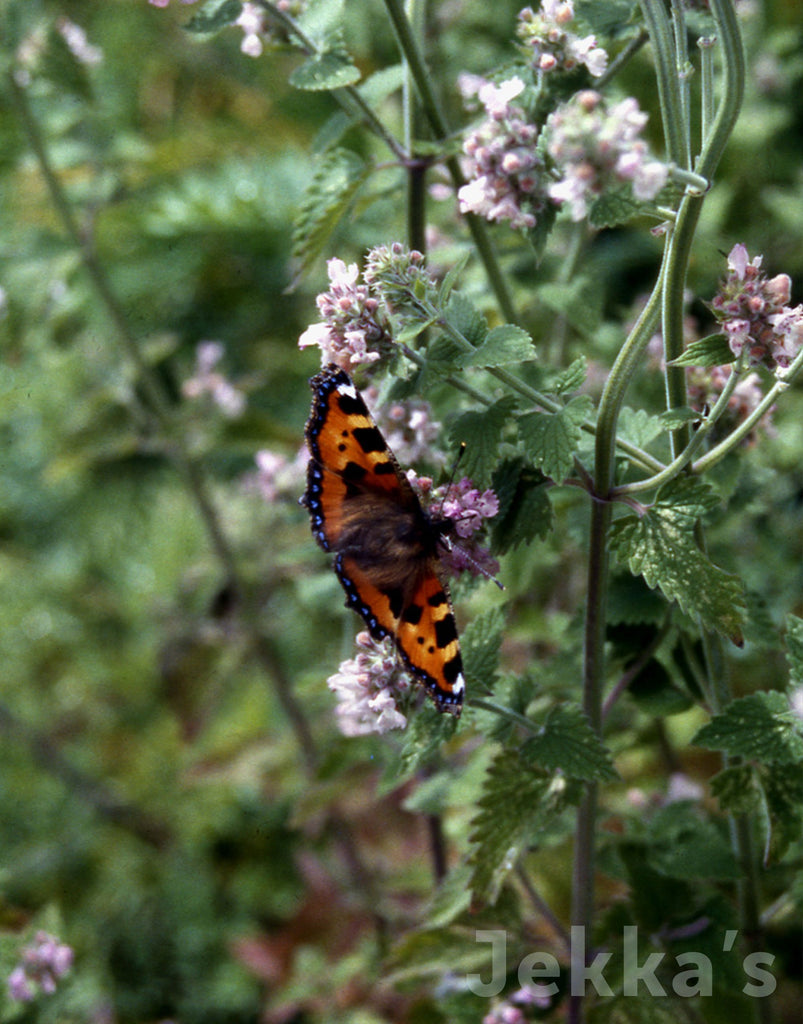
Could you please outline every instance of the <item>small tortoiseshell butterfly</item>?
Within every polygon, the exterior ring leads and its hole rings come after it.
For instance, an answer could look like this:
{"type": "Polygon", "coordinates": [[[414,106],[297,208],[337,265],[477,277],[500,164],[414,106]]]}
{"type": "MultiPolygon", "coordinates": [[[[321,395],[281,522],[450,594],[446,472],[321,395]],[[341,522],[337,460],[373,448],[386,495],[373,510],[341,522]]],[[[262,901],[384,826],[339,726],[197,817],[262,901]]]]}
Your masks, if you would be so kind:
{"type": "Polygon", "coordinates": [[[442,578],[439,549],[450,529],[450,521],[431,516],[424,509],[348,375],[332,363],[310,380],[314,399],[305,432],[310,455],[305,503],[310,513],[313,535],[324,550],[335,552],[335,571],[347,595],[346,604],[362,615],[374,640],[391,637],[408,669],[423,683],[439,711],[460,715],[465,687],[458,637],[448,589],[442,578]]]}

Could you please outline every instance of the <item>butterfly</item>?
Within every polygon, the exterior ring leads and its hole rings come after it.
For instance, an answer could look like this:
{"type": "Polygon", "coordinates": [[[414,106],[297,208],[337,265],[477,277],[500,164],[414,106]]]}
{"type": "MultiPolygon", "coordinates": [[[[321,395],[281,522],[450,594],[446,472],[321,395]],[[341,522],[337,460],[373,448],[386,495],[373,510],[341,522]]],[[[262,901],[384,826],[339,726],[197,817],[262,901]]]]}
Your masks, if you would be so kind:
{"type": "Polygon", "coordinates": [[[443,578],[440,550],[448,543],[451,521],[426,512],[347,373],[332,363],[310,380],[314,400],[305,431],[310,457],[304,502],[310,514],[313,535],[324,550],[335,552],[334,569],[346,593],[346,605],[360,613],[374,639],[391,638],[409,671],[424,685],[439,711],[460,716],[465,688],[458,636],[448,588],[443,578]]]}

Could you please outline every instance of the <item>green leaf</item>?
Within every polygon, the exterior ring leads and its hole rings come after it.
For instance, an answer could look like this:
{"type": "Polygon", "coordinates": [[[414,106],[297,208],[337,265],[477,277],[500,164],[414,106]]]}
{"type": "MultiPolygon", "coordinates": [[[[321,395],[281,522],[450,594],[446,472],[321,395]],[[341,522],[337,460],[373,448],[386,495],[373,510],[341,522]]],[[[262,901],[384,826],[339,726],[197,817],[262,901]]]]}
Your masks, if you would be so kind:
{"type": "Polygon", "coordinates": [[[457,720],[454,716],[441,714],[428,702],[409,718],[407,727],[404,731],[404,743],[394,768],[388,775],[389,788],[395,788],[405,779],[410,778],[424,767],[429,766],[437,761],[442,743],[450,738],[455,733],[457,720]]]}
{"type": "Polygon", "coordinates": [[[702,816],[694,805],[686,800],[672,803],[658,811],[650,822],[648,831],[651,842],[648,855],[648,861],[654,869],[665,875],[680,879],[710,878],[725,880],[739,878],[740,872],[727,836],[712,822],[702,816]]]}
{"type": "Polygon", "coordinates": [[[502,432],[511,416],[516,404],[512,397],[506,395],[485,410],[467,412],[460,416],[451,427],[450,434],[451,440],[456,446],[466,442],[466,449],[463,458],[463,465],[466,473],[479,488],[489,486],[493,469],[498,459],[500,441],[502,432]]]}
{"type": "Polygon", "coordinates": [[[598,229],[611,228],[625,223],[634,217],[639,215],[645,211],[645,205],[634,197],[631,185],[626,185],[617,189],[607,190],[592,202],[588,212],[588,221],[591,226],[598,229]]]}
{"type": "Polygon", "coordinates": [[[241,0],[209,0],[195,11],[184,27],[187,31],[200,34],[209,34],[217,32],[224,28],[234,24],[242,12],[243,5],[241,0]]]}
{"type": "Polygon", "coordinates": [[[488,690],[493,691],[498,663],[502,632],[505,624],[505,617],[501,608],[493,608],[473,618],[461,635],[461,642],[467,685],[472,692],[481,693],[488,690]]]}
{"type": "Polygon", "coordinates": [[[467,297],[459,293],[453,293],[444,312],[444,317],[447,323],[473,345],[477,347],[481,346],[488,332],[487,320],[484,316],[467,297]]]}
{"type": "Polygon", "coordinates": [[[628,693],[642,711],[656,717],[664,717],[681,713],[689,709],[693,703],[689,695],[675,685],[667,669],[656,658],[650,658],[628,687],[628,693]]]}
{"type": "Polygon", "coordinates": [[[452,296],[452,292],[460,276],[464,270],[470,258],[471,254],[467,250],[447,272],[439,288],[437,301],[437,305],[440,309],[448,304],[452,296]]]}
{"type": "Polygon", "coordinates": [[[426,924],[428,928],[443,927],[451,923],[465,911],[469,909],[471,898],[470,884],[472,872],[471,866],[465,862],[460,862],[452,868],[441,882],[433,897],[426,916],[426,924]]]}
{"type": "Polygon", "coordinates": [[[617,432],[619,437],[641,448],[645,448],[666,429],[662,424],[659,417],[650,414],[644,409],[635,410],[625,405],[621,410],[617,432]]]}
{"type": "Polygon", "coordinates": [[[522,852],[536,839],[539,828],[562,806],[566,782],[538,772],[507,750],[502,749],[488,769],[478,812],[472,822],[471,842],[475,845],[469,858],[472,868],[471,886],[475,902],[494,904],[506,876],[511,871],[522,852]]]}
{"type": "Polygon", "coordinates": [[[728,755],[754,759],[766,764],[786,765],[803,763],[803,722],[792,713],[786,694],[775,691],[761,691],[732,701],[721,714],[716,715],[692,739],[692,744],[710,749],[725,751],[728,755]]]}
{"type": "Polygon", "coordinates": [[[531,337],[526,331],[514,325],[507,324],[490,329],[481,345],[474,351],[463,355],[460,360],[460,365],[465,366],[494,367],[525,362],[537,358],[531,337]]]}
{"type": "Polygon", "coordinates": [[[705,483],[682,477],[660,491],[654,504],[641,515],[627,515],[612,525],[610,547],[635,575],[642,575],[650,588],[658,586],[668,599],[675,600],[686,614],[699,618],[706,627],[721,633],[739,645],[742,641],[741,628],[746,616],[744,589],[739,579],[716,566],[697,546],[693,533],[695,522],[718,503],[717,497],[705,483]]]}
{"type": "Polygon", "coordinates": [[[665,430],[673,431],[691,422],[700,420],[701,416],[700,412],[684,406],[673,409],[667,410],[659,415],[657,419],[665,430]]]}
{"type": "Polygon", "coordinates": [[[803,620],[793,615],[788,615],[786,622],[787,628],[785,638],[786,655],[792,682],[797,685],[803,685],[803,620]]]}
{"type": "Polygon", "coordinates": [[[754,813],[760,808],[762,800],[762,789],[755,766],[746,763],[726,767],[710,780],[710,791],[717,799],[722,811],[736,815],[754,813]]]}
{"type": "Polygon", "coordinates": [[[324,156],[317,167],[300,206],[293,228],[292,256],[299,265],[301,274],[306,273],[321,252],[348,209],[356,193],[364,181],[368,170],[361,160],[348,150],[335,149],[324,156]]]}
{"type": "Polygon", "coordinates": [[[608,597],[607,618],[609,625],[625,624],[630,625],[651,624],[657,626],[663,622],[667,611],[666,600],[652,589],[648,588],[641,576],[630,575],[623,572],[617,572],[611,579],[608,597]]]}
{"type": "Polygon", "coordinates": [[[361,73],[344,49],[338,47],[313,56],[295,69],[289,77],[290,84],[297,89],[308,91],[317,91],[332,90],[354,84],[360,80],[361,73]]]}
{"type": "Polygon", "coordinates": [[[791,843],[799,843],[803,821],[803,763],[785,765],[774,765],[764,773],[764,788],[771,829],[768,858],[776,862],[784,855],[791,843]]]}
{"type": "Polygon", "coordinates": [[[532,412],[518,418],[519,431],[524,451],[544,474],[559,483],[571,473],[574,455],[580,441],[582,421],[591,413],[592,401],[588,395],[574,397],[563,409],[556,413],[532,412]]]}
{"type": "Polygon", "coordinates": [[[548,481],[540,471],[534,470],[521,459],[506,459],[493,473],[492,486],[500,502],[500,509],[492,523],[493,551],[502,553],[522,543],[528,543],[535,538],[547,536],[553,527],[554,513],[548,494],[548,481]]]}
{"type": "Polygon", "coordinates": [[[549,387],[552,392],[556,394],[572,393],[584,383],[587,373],[587,360],[585,356],[580,356],[571,363],[567,368],[562,371],[550,382],[549,387]]]}
{"type": "Polygon", "coordinates": [[[613,765],[610,753],[591,726],[585,713],[578,706],[557,706],[548,713],[539,735],[528,740],[523,747],[522,755],[548,771],[561,770],[566,776],[587,781],[617,779],[618,775],[613,765]]]}
{"type": "Polygon", "coordinates": [[[735,356],[730,347],[725,335],[717,333],[691,343],[687,347],[681,356],[671,361],[668,365],[682,367],[688,366],[697,367],[708,367],[726,365],[735,361],[735,356]]]}
{"type": "Polygon", "coordinates": [[[604,38],[620,31],[625,26],[632,23],[636,6],[633,0],[605,0],[601,2],[597,0],[575,0],[575,13],[593,32],[604,38]]]}

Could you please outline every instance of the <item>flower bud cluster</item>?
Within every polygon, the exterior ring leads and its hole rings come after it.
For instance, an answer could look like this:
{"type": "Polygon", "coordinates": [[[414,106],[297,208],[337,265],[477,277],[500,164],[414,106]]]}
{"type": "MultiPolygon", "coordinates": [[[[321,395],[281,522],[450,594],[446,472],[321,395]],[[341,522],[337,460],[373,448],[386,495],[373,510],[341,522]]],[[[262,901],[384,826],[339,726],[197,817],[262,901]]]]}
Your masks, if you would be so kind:
{"type": "Polygon", "coordinates": [[[459,189],[458,198],[461,211],[473,213],[492,221],[509,221],[512,227],[529,229],[535,226],[537,215],[545,206],[547,199],[543,162],[536,152],[538,128],[528,122],[524,110],[512,102],[524,89],[523,81],[516,77],[497,85],[475,76],[461,76],[460,86],[466,100],[475,95],[485,109],[486,120],[466,138],[463,146],[464,156],[463,167],[468,183],[459,189]]]}
{"type": "Polygon", "coordinates": [[[318,346],[322,353],[322,365],[334,363],[349,373],[353,368],[372,364],[389,354],[393,345],[391,315],[399,314],[423,319],[435,293],[436,284],[424,267],[424,256],[416,250],[408,250],[398,242],[388,246],[379,246],[369,251],[362,283],[358,266],[335,258],[327,262],[331,288],[318,296],[317,303],[323,322],[309,327],[299,338],[299,347],[318,346]]]}
{"type": "Polygon", "coordinates": [[[668,174],[667,166],[651,158],[647,144],[639,137],[648,119],[634,98],[629,97],[609,107],[601,95],[593,90],[583,90],[551,114],[546,124],[547,150],[562,177],[560,181],[550,186],[549,195],[555,201],[567,204],[573,220],[579,221],[586,215],[590,202],[603,192],[630,182],[634,197],[641,201],[653,199],[665,184],[668,174]]]}
{"type": "Polygon", "coordinates": [[[792,283],[788,275],[781,274],[769,279],[761,272],[762,256],[757,256],[750,260],[745,246],[737,243],[728,256],[728,275],[710,306],[728,339],[731,350],[737,358],[745,354],[749,365],[763,365],[772,370],[783,370],[788,367],[800,349],[803,338],[803,306],[788,307],[792,283]]]}
{"type": "Polygon", "coordinates": [[[492,488],[481,492],[467,476],[459,481],[430,490],[424,482],[426,478],[422,478],[417,482],[425,487],[426,494],[425,501],[430,511],[453,523],[453,534],[456,542],[440,552],[442,563],[452,575],[458,576],[467,570],[474,575],[482,574],[492,576],[499,571],[499,564],[479,542],[478,533],[486,524],[486,520],[496,517],[499,510],[499,500],[492,488]]]}
{"type": "Polygon", "coordinates": [[[31,1002],[38,992],[47,995],[54,994],[58,981],[70,970],[73,960],[73,949],[45,931],[41,930],[36,933],[33,942],[23,949],[20,963],[12,971],[7,980],[9,996],[14,1002],[31,1002]]]}
{"type": "Polygon", "coordinates": [[[405,728],[407,718],[398,710],[397,703],[402,703],[410,687],[410,678],[403,669],[390,641],[375,641],[366,630],[357,634],[356,643],[360,649],[355,658],[342,662],[337,673],[329,678],[327,687],[335,693],[338,703],[335,711],[339,728],[343,735],[351,737],[376,733],[382,734],[391,730],[405,728]]]}
{"type": "Polygon", "coordinates": [[[516,32],[531,52],[532,65],[537,71],[546,73],[556,70],[573,70],[579,65],[584,65],[592,76],[599,77],[606,69],[608,56],[605,50],[598,46],[594,35],[580,37],[570,31],[569,26],[574,18],[573,0],[542,0],[539,10],[535,12],[531,7],[524,8],[518,15],[519,23],[516,32]]]}

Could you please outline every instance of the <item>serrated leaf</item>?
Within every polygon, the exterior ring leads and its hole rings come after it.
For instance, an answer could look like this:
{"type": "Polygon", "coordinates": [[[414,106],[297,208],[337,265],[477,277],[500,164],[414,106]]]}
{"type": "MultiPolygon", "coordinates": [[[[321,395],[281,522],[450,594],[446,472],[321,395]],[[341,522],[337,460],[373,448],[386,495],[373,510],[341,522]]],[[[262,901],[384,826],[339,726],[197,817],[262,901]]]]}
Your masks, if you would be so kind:
{"type": "Polygon", "coordinates": [[[610,36],[632,21],[636,4],[631,0],[605,0],[601,3],[597,0],[575,0],[575,13],[593,31],[602,37],[610,36]]]}
{"type": "Polygon", "coordinates": [[[617,779],[618,775],[613,765],[610,753],[593,729],[581,708],[574,706],[557,706],[549,712],[538,735],[529,739],[523,747],[522,754],[528,761],[532,761],[549,771],[561,770],[564,775],[585,781],[617,779]]]}
{"type": "Polygon", "coordinates": [[[587,373],[587,360],[585,356],[579,356],[550,383],[550,390],[557,395],[575,391],[584,383],[587,373]]]}
{"type": "Polygon", "coordinates": [[[656,658],[650,658],[628,687],[628,693],[641,710],[656,717],[665,717],[681,713],[689,709],[693,703],[689,695],[677,687],[665,667],[656,658]]]}
{"type": "Polygon", "coordinates": [[[619,422],[617,433],[620,438],[642,448],[646,448],[654,440],[663,433],[665,428],[658,417],[650,414],[644,409],[635,410],[625,405],[620,411],[619,422]]]}
{"type": "Polygon", "coordinates": [[[680,879],[712,878],[720,880],[727,880],[739,877],[740,871],[727,837],[713,823],[702,816],[693,804],[683,801],[672,803],[658,811],[650,822],[648,832],[651,842],[648,854],[648,863],[661,874],[680,879]]]}
{"type": "Polygon", "coordinates": [[[803,620],[793,615],[788,615],[786,622],[785,648],[791,679],[795,685],[803,685],[803,620]]]}
{"type": "Polygon", "coordinates": [[[513,868],[524,849],[534,841],[538,828],[555,810],[557,794],[553,790],[553,779],[535,770],[508,751],[502,750],[488,769],[478,812],[472,821],[471,841],[474,845],[470,858],[472,869],[471,886],[475,903],[494,903],[506,876],[513,868]]]}
{"type": "Polygon", "coordinates": [[[618,572],[611,579],[608,596],[607,620],[610,625],[624,624],[629,625],[651,624],[656,626],[662,623],[666,617],[667,607],[665,599],[653,589],[648,588],[642,577],[618,572]]]}
{"type": "Polygon", "coordinates": [[[576,396],[558,413],[546,413],[536,412],[523,415],[518,420],[519,433],[524,451],[537,467],[541,468],[545,475],[558,483],[570,474],[581,434],[581,423],[591,412],[592,402],[589,396],[576,396]]]}
{"type": "Polygon", "coordinates": [[[505,617],[501,608],[492,608],[473,619],[462,633],[461,642],[467,684],[468,688],[480,692],[494,689],[494,681],[499,659],[501,637],[505,622],[505,617]]]}
{"type": "Polygon", "coordinates": [[[434,895],[425,918],[427,927],[432,928],[443,927],[451,923],[461,914],[469,908],[471,899],[470,883],[472,872],[471,866],[465,862],[461,862],[451,869],[442,881],[434,895]]]}
{"type": "Polygon", "coordinates": [[[682,355],[668,363],[669,366],[687,367],[707,367],[727,365],[735,361],[735,356],[730,347],[725,335],[718,333],[706,337],[689,344],[682,355]]]}
{"type": "Polygon", "coordinates": [[[520,459],[510,459],[505,461],[494,471],[492,486],[500,502],[500,509],[492,524],[493,551],[502,553],[522,543],[527,543],[537,537],[545,537],[553,527],[554,512],[548,496],[548,480],[538,471],[534,470],[520,459]]]}
{"type": "Polygon", "coordinates": [[[733,815],[750,814],[758,810],[762,800],[761,787],[754,766],[746,763],[726,767],[710,780],[710,791],[717,799],[721,809],[733,815]]]}
{"type": "Polygon", "coordinates": [[[732,701],[721,713],[717,715],[694,736],[692,744],[710,749],[721,750],[732,756],[755,759],[765,764],[787,765],[803,763],[803,722],[792,713],[786,694],[775,691],[761,691],[732,701]]]}
{"type": "Polygon", "coordinates": [[[289,78],[290,84],[295,88],[306,91],[317,91],[332,90],[355,84],[361,77],[361,73],[344,50],[337,48],[315,55],[293,70],[289,78]]]}
{"type": "Polygon", "coordinates": [[[471,411],[460,416],[451,427],[450,436],[455,446],[466,443],[463,465],[466,475],[470,477],[477,487],[486,487],[490,483],[491,475],[498,458],[501,435],[515,407],[515,399],[509,396],[505,396],[483,411],[471,411]]]}
{"type": "Polygon", "coordinates": [[[744,589],[740,579],[716,566],[698,547],[693,536],[694,525],[699,518],[718,504],[718,499],[707,484],[688,478],[680,478],[659,491],[655,503],[642,515],[629,515],[613,523],[609,545],[623,564],[627,564],[632,573],[642,576],[651,588],[658,586],[668,599],[675,600],[686,614],[700,618],[705,626],[727,636],[736,644],[742,644],[741,628],[746,616],[744,589]]]}
{"type": "Polygon", "coordinates": [[[487,320],[484,316],[467,297],[459,293],[453,293],[444,312],[444,317],[447,323],[474,346],[479,347],[484,340],[488,332],[487,320]]]}
{"type": "Polygon", "coordinates": [[[345,213],[366,176],[367,170],[363,162],[348,150],[337,149],[327,153],[316,169],[302,201],[294,223],[292,256],[300,264],[300,274],[305,273],[318,256],[345,213]]]}
{"type": "Polygon", "coordinates": [[[618,189],[607,190],[592,202],[588,212],[588,221],[591,226],[598,229],[611,228],[625,223],[634,217],[644,212],[646,206],[633,196],[632,188],[628,185],[618,189]]]}
{"type": "Polygon", "coordinates": [[[184,27],[187,31],[202,34],[209,34],[217,32],[224,28],[234,24],[242,12],[243,5],[241,0],[209,0],[194,12],[184,27]]]}
{"type": "Polygon", "coordinates": [[[457,720],[452,715],[443,715],[428,704],[421,707],[416,714],[410,717],[407,727],[404,731],[404,744],[389,780],[393,789],[402,781],[418,772],[422,767],[430,765],[437,760],[441,744],[454,734],[457,720]]]}
{"type": "Polygon", "coordinates": [[[483,367],[494,367],[525,362],[537,358],[531,337],[526,331],[514,325],[508,324],[491,328],[480,346],[472,352],[461,355],[460,364],[464,367],[478,366],[483,367]]]}

